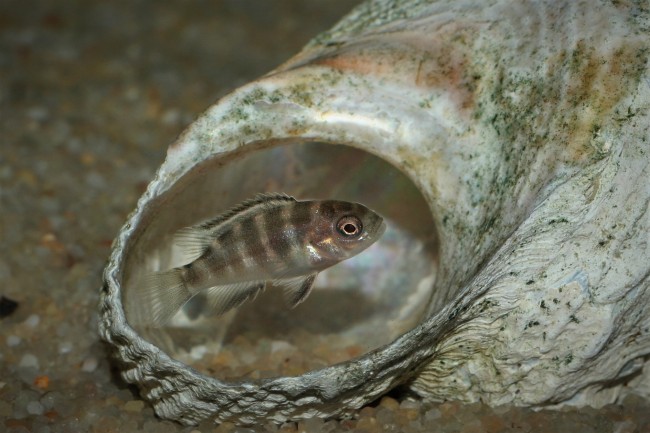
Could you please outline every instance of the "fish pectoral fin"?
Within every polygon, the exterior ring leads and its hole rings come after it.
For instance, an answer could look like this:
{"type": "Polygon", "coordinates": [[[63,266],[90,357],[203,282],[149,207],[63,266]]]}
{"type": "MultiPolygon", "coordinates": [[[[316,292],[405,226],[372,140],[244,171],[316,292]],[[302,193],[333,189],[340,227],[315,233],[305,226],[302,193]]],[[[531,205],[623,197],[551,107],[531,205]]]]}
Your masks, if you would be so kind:
{"type": "Polygon", "coordinates": [[[197,227],[185,227],[174,234],[174,244],[180,247],[182,256],[181,259],[183,263],[189,263],[194,261],[197,259],[209,248],[212,238],[208,232],[197,227]]]}
{"type": "Polygon", "coordinates": [[[300,277],[273,281],[283,287],[284,298],[287,305],[291,308],[295,307],[306,299],[311,291],[315,279],[318,273],[314,273],[305,277],[300,277]]]}
{"type": "Polygon", "coordinates": [[[232,309],[240,306],[245,302],[249,300],[254,300],[260,292],[264,290],[265,286],[265,282],[254,281],[256,282],[247,282],[228,285],[220,285],[206,289],[206,297],[209,305],[217,315],[223,314],[232,309]]]}

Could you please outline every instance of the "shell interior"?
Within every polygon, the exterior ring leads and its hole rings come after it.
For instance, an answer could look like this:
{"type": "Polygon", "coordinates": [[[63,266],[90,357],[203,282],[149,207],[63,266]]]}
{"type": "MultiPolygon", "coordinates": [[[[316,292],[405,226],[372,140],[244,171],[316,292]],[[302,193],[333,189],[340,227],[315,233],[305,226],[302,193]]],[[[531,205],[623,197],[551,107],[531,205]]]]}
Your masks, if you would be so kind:
{"type": "Polygon", "coordinates": [[[343,353],[330,359],[330,363],[343,361],[390,342],[421,321],[429,305],[436,270],[437,238],[429,208],[422,195],[408,177],[386,161],[365,151],[348,146],[329,144],[272,142],[246,148],[246,152],[220,155],[196,167],[149,207],[141,232],[136,235],[125,262],[125,287],[123,299],[128,321],[141,335],[174,357],[200,370],[215,372],[207,360],[239,336],[245,335],[254,340],[282,341],[299,348],[320,339],[331,353],[343,353]],[[280,291],[271,286],[254,301],[222,316],[211,314],[200,294],[189,301],[165,327],[153,329],[142,325],[146,310],[131,300],[134,283],[142,274],[171,268],[180,264],[177,247],[172,243],[172,235],[179,229],[212,217],[260,192],[284,192],[300,199],[337,199],[360,202],[382,215],[387,222],[387,230],[381,239],[366,251],[319,274],[313,292],[303,304],[289,311],[284,305],[280,291]]]}

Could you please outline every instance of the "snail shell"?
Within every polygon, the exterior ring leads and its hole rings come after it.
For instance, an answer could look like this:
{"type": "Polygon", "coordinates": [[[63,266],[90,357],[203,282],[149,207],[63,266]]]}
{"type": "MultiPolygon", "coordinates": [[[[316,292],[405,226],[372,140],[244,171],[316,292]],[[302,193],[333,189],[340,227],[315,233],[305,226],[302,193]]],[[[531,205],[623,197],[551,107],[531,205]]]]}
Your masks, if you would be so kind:
{"type": "MultiPolygon", "coordinates": [[[[269,74],[234,91],[214,105],[169,148],[167,157],[116,239],[105,273],[101,301],[100,334],[110,347],[125,381],[136,384],[159,416],[191,424],[207,418],[244,424],[260,421],[339,416],[355,410],[400,384],[427,398],[538,406],[568,403],[602,405],[633,391],[648,396],[650,385],[646,358],[650,352],[650,181],[650,96],[648,10],[626,2],[518,2],[513,0],[433,2],[375,0],[357,7],[330,31],[316,37],[302,52],[269,74]],[[165,267],[174,261],[168,239],[174,230],[225,208],[255,191],[278,187],[309,194],[336,195],[372,202],[392,220],[406,251],[416,244],[417,255],[389,272],[403,276],[399,284],[378,267],[370,272],[387,304],[395,326],[384,329],[375,349],[352,360],[298,376],[255,381],[226,382],[200,373],[166,353],[165,340],[138,328],[138,305],[129,305],[129,279],[139,272],[165,267]],[[340,173],[358,173],[371,166],[371,174],[354,183],[340,173]],[[382,201],[381,191],[396,190],[382,201]]],[[[218,342],[232,316],[210,324],[218,342]]],[[[373,314],[357,335],[372,329],[373,314]]]]}

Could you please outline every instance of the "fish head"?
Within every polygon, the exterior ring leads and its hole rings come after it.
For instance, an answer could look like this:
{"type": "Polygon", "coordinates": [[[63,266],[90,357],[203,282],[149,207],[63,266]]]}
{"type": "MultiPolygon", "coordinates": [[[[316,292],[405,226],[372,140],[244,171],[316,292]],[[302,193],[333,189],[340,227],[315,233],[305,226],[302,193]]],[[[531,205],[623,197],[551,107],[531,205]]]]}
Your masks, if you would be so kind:
{"type": "Polygon", "coordinates": [[[356,255],[370,246],[381,237],[385,230],[385,222],[380,215],[361,204],[343,201],[327,200],[320,204],[313,232],[311,245],[318,250],[318,255],[326,262],[331,265],[356,255]]]}

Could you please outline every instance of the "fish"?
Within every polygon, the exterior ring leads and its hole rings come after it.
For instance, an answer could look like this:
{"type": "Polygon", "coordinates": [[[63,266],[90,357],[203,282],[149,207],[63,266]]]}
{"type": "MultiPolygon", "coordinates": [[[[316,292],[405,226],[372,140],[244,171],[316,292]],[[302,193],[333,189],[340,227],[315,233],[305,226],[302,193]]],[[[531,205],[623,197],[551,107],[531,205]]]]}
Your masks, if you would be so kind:
{"type": "Polygon", "coordinates": [[[179,230],[174,237],[174,242],[182,251],[184,265],[165,271],[148,274],[137,288],[138,301],[150,308],[149,321],[152,326],[161,326],[168,322],[185,303],[199,293],[204,293],[212,311],[218,315],[240,306],[247,301],[252,301],[270,283],[283,289],[285,303],[292,309],[308,298],[318,273],[362,252],[379,239],[385,231],[386,225],[382,217],[362,204],[336,200],[298,200],[284,193],[262,193],[210,220],[179,230]]]}

